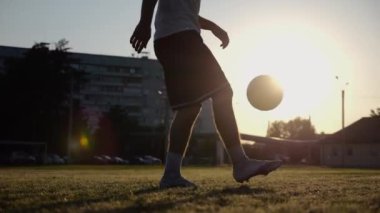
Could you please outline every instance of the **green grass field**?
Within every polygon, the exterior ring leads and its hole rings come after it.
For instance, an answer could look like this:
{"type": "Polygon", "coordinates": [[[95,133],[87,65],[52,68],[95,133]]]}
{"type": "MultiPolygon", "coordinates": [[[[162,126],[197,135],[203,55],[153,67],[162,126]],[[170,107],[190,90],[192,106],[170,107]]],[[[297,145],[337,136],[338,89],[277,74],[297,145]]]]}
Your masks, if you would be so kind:
{"type": "Polygon", "coordinates": [[[380,170],[342,169],[311,167],[284,167],[266,177],[253,178],[249,183],[241,184],[233,182],[230,167],[187,167],[183,169],[184,176],[194,181],[199,187],[195,189],[183,189],[179,188],[163,190],[158,189],[158,183],[163,167],[138,166],[57,166],[47,167],[11,167],[0,168],[0,212],[104,212],[150,212],[154,211],[177,212],[302,212],[380,212],[380,170]]]}

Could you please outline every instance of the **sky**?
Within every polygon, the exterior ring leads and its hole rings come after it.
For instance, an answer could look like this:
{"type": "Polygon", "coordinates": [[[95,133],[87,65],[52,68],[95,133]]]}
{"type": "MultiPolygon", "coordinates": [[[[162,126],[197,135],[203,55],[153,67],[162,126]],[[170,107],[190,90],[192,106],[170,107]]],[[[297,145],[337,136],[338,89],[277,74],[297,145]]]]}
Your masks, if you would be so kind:
{"type": "MultiPolygon", "coordinates": [[[[380,55],[380,1],[376,0],[259,0],[203,0],[200,15],[213,21],[228,32],[231,44],[224,50],[219,47],[220,43],[210,32],[203,31],[201,35],[218,60],[231,84],[234,91],[234,105],[236,118],[241,132],[259,135],[265,135],[269,123],[278,120],[287,121],[296,117],[310,118],[317,132],[332,133],[341,129],[341,91],[345,90],[345,122],[346,126],[363,117],[369,116],[370,110],[380,107],[380,69],[378,56],[380,55]],[[270,75],[280,83],[284,93],[283,100],[278,107],[270,111],[260,111],[252,107],[247,100],[246,89],[251,79],[262,74],[270,75]]],[[[30,47],[36,42],[55,42],[63,38],[68,40],[72,51],[107,55],[130,56],[135,54],[129,43],[130,36],[139,19],[140,14],[141,0],[0,0],[0,45],[30,47]]],[[[151,40],[146,50],[151,58],[155,57],[151,40]]]]}

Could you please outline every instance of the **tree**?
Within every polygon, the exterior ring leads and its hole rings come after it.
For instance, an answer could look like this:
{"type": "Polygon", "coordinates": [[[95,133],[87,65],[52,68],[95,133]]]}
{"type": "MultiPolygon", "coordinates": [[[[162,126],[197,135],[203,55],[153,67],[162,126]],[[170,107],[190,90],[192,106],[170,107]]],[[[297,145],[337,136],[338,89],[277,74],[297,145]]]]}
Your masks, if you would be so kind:
{"type": "Polygon", "coordinates": [[[380,117],[380,108],[379,106],[376,110],[372,109],[370,115],[372,117],[380,117]]]}
{"type": "Polygon", "coordinates": [[[270,126],[267,131],[267,136],[270,137],[287,138],[289,137],[288,132],[286,130],[286,122],[282,121],[275,121],[271,123],[270,126]]]}
{"type": "Polygon", "coordinates": [[[114,106],[106,113],[104,113],[99,122],[99,128],[96,130],[94,138],[95,138],[95,153],[100,154],[117,155],[122,154],[122,150],[126,148],[129,139],[130,133],[135,132],[139,128],[137,121],[128,116],[128,113],[126,109],[119,106],[114,106]]]}
{"type": "Polygon", "coordinates": [[[299,117],[296,118],[287,122],[281,121],[276,121],[272,123],[269,127],[267,131],[267,136],[270,137],[276,137],[288,139],[300,139],[298,140],[307,139],[314,139],[316,135],[314,126],[312,125],[310,120],[308,119],[303,119],[299,117]]]}
{"type": "MultiPolygon", "coordinates": [[[[280,121],[276,121],[271,124],[268,129],[267,134],[268,137],[278,137],[286,139],[292,139],[301,140],[314,139],[316,136],[314,127],[309,119],[303,119],[299,117],[295,117],[297,118],[287,121],[289,122],[280,121]]],[[[284,146],[280,144],[272,145],[267,151],[273,150],[277,148],[277,150],[286,150],[285,153],[288,156],[291,163],[299,163],[302,159],[306,157],[308,152],[308,148],[307,144],[301,143],[288,143],[284,146]]]]}
{"type": "Polygon", "coordinates": [[[0,95],[2,101],[0,113],[1,118],[0,125],[1,130],[0,139],[7,140],[41,141],[49,144],[50,151],[57,151],[62,152],[66,149],[69,100],[70,94],[72,84],[77,85],[83,83],[82,78],[83,72],[73,68],[72,64],[78,62],[72,58],[68,52],[67,41],[63,39],[56,43],[54,49],[49,49],[49,43],[37,43],[30,49],[25,52],[23,57],[19,58],[9,58],[4,61],[5,73],[1,76],[0,95]]]}

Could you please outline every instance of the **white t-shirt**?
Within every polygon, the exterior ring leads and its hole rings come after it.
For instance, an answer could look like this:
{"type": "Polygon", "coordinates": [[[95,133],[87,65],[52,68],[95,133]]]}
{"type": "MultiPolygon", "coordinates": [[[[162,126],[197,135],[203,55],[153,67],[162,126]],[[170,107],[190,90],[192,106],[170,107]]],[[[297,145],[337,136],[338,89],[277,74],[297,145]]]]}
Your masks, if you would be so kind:
{"type": "Polygon", "coordinates": [[[200,7],[201,0],[159,0],[158,5],[155,21],[155,29],[154,40],[168,36],[175,33],[187,30],[195,30],[200,32],[200,27],[198,19],[200,7]]]}

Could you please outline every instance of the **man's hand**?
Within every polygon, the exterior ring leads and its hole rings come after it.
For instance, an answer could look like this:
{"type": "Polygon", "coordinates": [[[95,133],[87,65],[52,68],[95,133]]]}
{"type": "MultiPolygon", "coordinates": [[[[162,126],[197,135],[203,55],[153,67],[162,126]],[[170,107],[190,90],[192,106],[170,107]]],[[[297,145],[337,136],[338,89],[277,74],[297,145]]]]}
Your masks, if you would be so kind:
{"type": "Polygon", "coordinates": [[[227,47],[229,43],[229,38],[227,32],[225,31],[216,24],[209,20],[200,16],[199,17],[199,23],[201,27],[201,29],[210,30],[217,38],[221,40],[222,44],[220,45],[223,49],[227,47]]]}
{"type": "Polygon", "coordinates": [[[139,53],[141,53],[142,49],[146,47],[151,37],[151,29],[150,25],[146,24],[139,23],[136,27],[130,39],[130,42],[134,49],[139,53]]]}
{"type": "Polygon", "coordinates": [[[229,43],[229,38],[227,32],[222,29],[223,28],[217,27],[216,28],[212,30],[212,33],[223,43],[220,45],[223,49],[227,47],[229,43]]]}
{"type": "Polygon", "coordinates": [[[154,10],[157,0],[142,0],[141,16],[139,24],[136,27],[130,39],[130,42],[134,49],[139,53],[141,52],[143,48],[146,48],[147,44],[150,39],[151,35],[151,23],[154,10]]]}

